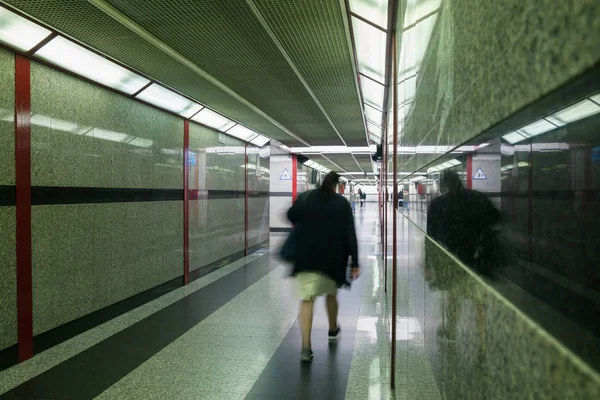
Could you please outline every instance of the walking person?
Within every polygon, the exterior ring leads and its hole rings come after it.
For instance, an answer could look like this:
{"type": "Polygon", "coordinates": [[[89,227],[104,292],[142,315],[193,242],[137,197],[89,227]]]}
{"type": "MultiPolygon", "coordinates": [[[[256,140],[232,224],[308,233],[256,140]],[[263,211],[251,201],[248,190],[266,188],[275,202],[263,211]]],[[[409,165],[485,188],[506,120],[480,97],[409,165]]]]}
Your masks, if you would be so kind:
{"type": "Polygon", "coordinates": [[[363,208],[363,205],[365,201],[366,203],[366,198],[367,196],[365,192],[362,192],[360,195],[360,207],[363,208]]]}
{"type": "Polygon", "coordinates": [[[288,218],[296,227],[296,252],[292,274],[297,280],[301,299],[300,306],[300,322],[302,337],[301,362],[311,362],[313,358],[311,339],[314,303],[317,297],[325,295],[329,325],[328,340],[334,343],[339,339],[341,331],[337,318],[338,314],[337,292],[340,287],[349,286],[348,273],[348,266],[351,265],[350,278],[353,280],[359,277],[358,248],[353,215],[350,204],[344,197],[335,193],[335,188],[341,176],[332,171],[325,178],[321,187],[311,192],[303,202],[296,202],[288,211],[288,218]]]}
{"type": "Polygon", "coordinates": [[[349,202],[351,206],[352,211],[354,214],[356,207],[357,196],[356,194],[353,189],[352,191],[351,189],[349,196],[349,202]]]}

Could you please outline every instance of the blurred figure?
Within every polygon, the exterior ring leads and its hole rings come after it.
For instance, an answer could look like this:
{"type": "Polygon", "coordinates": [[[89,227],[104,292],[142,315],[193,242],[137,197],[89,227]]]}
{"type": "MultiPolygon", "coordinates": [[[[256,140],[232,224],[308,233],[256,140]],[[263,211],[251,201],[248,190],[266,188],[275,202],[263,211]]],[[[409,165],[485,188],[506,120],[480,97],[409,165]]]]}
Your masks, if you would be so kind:
{"type": "Polygon", "coordinates": [[[357,196],[353,189],[351,189],[349,196],[349,200],[353,214],[355,212],[357,197],[357,196]]]}
{"type": "Polygon", "coordinates": [[[348,277],[349,256],[351,260],[350,279],[356,279],[359,275],[357,240],[351,206],[344,197],[335,193],[335,188],[340,178],[338,174],[332,171],[325,178],[321,187],[311,192],[302,203],[296,202],[288,211],[288,218],[297,228],[296,255],[292,275],[296,277],[301,298],[300,313],[300,321],[302,337],[301,362],[312,362],[313,355],[311,343],[311,336],[314,302],[318,296],[325,295],[329,325],[329,341],[333,343],[339,339],[341,330],[337,320],[338,312],[337,292],[340,287],[350,284],[348,277]]]}
{"type": "Polygon", "coordinates": [[[360,207],[362,208],[364,203],[366,200],[366,193],[361,191],[359,194],[360,202],[360,207]]]}
{"type": "Polygon", "coordinates": [[[491,227],[499,221],[500,213],[492,204],[488,197],[477,191],[464,189],[461,180],[456,172],[447,170],[442,173],[441,182],[441,190],[443,194],[432,201],[427,214],[427,234],[459,258],[463,263],[476,269],[483,274],[491,275],[494,266],[498,265],[497,254],[497,247],[491,227]]]}

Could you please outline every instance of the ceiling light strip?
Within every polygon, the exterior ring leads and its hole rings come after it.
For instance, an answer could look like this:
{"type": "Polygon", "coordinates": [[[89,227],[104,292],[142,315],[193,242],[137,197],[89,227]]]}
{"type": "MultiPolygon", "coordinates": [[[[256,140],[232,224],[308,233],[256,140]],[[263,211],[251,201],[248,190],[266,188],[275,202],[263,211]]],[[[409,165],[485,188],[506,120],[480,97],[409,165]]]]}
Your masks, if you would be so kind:
{"type": "Polygon", "coordinates": [[[280,123],[217,79],[213,77],[194,63],[140,26],[104,0],[89,0],[89,2],[118,22],[154,46],[182,64],[189,68],[197,74],[228,94],[261,116],[286,133],[291,137],[308,146],[311,145],[296,135],[280,123]]]}
{"type": "MultiPolygon", "coordinates": [[[[360,80],[358,70],[358,60],[355,48],[354,35],[351,21],[352,17],[350,13],[350,6],[348,0],[339,0],[340,8],[342,12],[346,11],[346,18],[341,18],[345,29],[348,48],[353,57],[353,62],[351,63],[355,80],[355,86],[361,105],[364,104],[364,99],[360,85],[360,80]]],[[[370,144],[364,112],[361,114],[363,122],[363,127],[367,144],[370,144]]]]}
{"type": "Polygon", "coordinates": [[[351,11],[349,11],[349,15],[358,19],[385,33],[388,33],[387,29],[369,20],[362,16],[351,11]]]}
{"type": "Polygon", "coordinates": [[[35,53],[52,40],[58,36],[58,33],[54,32],[53,32],[45,38],[36,45],[26,53],[28,56],[32,56],[35,53]]]}
{"type": "Polygon", "coordinates": [[[318,107],[321,111],[343,144],[347,145],[345,141],[335,126],[319,100],[310,87],[292,60],[281,43],[264,18],[252,0],[246,0],[246,2],[263,28],[265,29],[271,39],[285,59],[288,64],[318,107]]]}

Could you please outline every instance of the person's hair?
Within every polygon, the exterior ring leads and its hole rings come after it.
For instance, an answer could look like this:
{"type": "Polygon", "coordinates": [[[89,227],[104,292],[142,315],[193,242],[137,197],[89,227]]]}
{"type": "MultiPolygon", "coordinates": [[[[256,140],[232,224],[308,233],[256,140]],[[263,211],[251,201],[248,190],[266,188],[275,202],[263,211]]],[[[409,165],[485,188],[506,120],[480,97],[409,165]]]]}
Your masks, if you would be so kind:
{"type": "Polygon", "coordinates": [[[334,171],[330,171],[326,176],[323,181],[321,185],[321,189],[322,189],[335,192],[335,186],[339,183],[340,175],[334,171]]]}
{"type": "Polygon", "coordinates": [[[441,187],[447,189],[451,192],[457,191],[463,189],[462,183],[459,176],[457,172],[450,170],[445,170],[441,176],[441,187]]]}

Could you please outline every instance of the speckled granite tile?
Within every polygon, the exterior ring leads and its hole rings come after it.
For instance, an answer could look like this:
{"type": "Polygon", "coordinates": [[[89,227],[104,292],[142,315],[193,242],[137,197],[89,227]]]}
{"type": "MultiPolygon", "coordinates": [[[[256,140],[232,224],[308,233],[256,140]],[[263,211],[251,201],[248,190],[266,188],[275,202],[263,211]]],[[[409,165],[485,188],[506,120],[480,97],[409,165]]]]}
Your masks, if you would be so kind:
{"type": "MultiPolygon", "coordinates": [[[[143,398],[206,398],[213,393],[231,393],[235,396],[248,393],[264,368],[286,335],[289,328],[297,318],[297,302],[293,301],[282,303],[279,296],[264,297],[264,292],[273,290],[273,282],[280,282],[281,271],[276,269],[263,278],[141,365],[99,396],[98,399],[125,398],[134,398],[143,392],[147,395],[143,398]],[[269,324],[253,325],[257,316],[254,312],[248,313],[242,306],[259,308],[267,306],[287,310],[285,315],[270,318],[274,325],[269,324]],[[244,330],[215,330],[212,321],[236,320],[238,327],[254,326],[269,334],[249,336],[244,330]],[[273,329],[276,324],[286,329],[273,329]]],[[[293,282],[285,281],[283,290],[289,291],[293,282]]]]}
{"type": "Polygon", "coordinates": [[[17,340],[16,270],[16,247],[15,228],[16,224],[15,217],[15,207],[0,207],[0,350],[15,344],[17,340]]]}
{"type": "MultiPolygon", "coordinates": [[[[189,285],[182,287],[102,324],[45,351],[22,363],[0,372],[0,394],[1,394],[38,375],[58,364],[98,343],[124,329],[204,287],[238,269],[257,258],[269,256],[264,254],[255,254],[236,261],[227,266],[190,283],[189,285]]],[[[246,332],[250,336],[259,336],[265,332],[261,328],[258,333],[246,332]]],[[[206,327],[206,332],[210,332],[210,328],[206,327]]]]}
{"type": "Polygon", "coordinates": [[[50,186],[145,188],[183,188],[181,177],[183,162],[183,120],[71,76],[33,62],[31,67],[32,147],[32,184],[50,186]]]}
{"type": "Polygon", "coordinates": [[[124,203],[48,206],[35,206],[32,210],[33,264],[33,294],[34,332],[38,334],[182,275],[182,205],[178,202],[151,202],[147,203],[124,203]]]}
{"type": "Polygon", "coordinates": [[[14,54],[8,52],[0,48],[0,86],[2,89],[0,92],[0,139],[1,143],[0,148],[0,185],[15,185],[15,154],[14,141],[15,137],[14,118],[14,99],[15,61],[14,54]]]}

